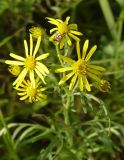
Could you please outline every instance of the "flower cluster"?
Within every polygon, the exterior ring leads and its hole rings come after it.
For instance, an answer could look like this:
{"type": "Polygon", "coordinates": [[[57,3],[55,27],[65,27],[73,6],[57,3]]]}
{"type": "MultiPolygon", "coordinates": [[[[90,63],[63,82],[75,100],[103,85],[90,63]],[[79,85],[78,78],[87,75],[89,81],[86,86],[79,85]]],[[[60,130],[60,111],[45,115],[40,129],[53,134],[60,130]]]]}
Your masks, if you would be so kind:
{"type": "Polygon", "coordinates": [[[39,97],[43,97],[39,94],[39,91],[44,91],[42,89],[38,89],[39,85],[39,84],[36,80],[37,77],[39,77],[44,84],[46,84],[45,79],[45,77],[49,74],[49,70],[48,69],[41,61],[49,56],[49,53],[45,53],[38,56],[37,57],[37,53],[39,49],[41,41],[41,35],[39,35],[37,31],[40,29],[38,28],[35,27],[35,28],[32,28],[33,36],[30,33],[30,44],[29,46],[26,40],[24,40],[25,53],[25,57],[20,56],[13,53],[10,53],[10,56],[15,59],[13,60],[6,60],[5,63],[11,65],[9,66],[9,70],[13,75],[17,76],[16,80],[13,83],[13,85],[15,89],[21,91],[25,91],[22,93],[18,94],[21,95],[22,95],[25,97],[20,98],[23,99],[28,98],[29,96],[29,101],[31,102],[40,99],[39,97]],[[37,39],[35,47],[33,47],[33,39],[35,31],[36,29],[36,34],[35,39],[37,35],[37,39]],[[29,80],[26,82],[25,78],[29,80]],[[19,88],[19,87],[23,87],[24,88],[19,88]],[[25,96],[23,95],[25,93],[25,96]],[[20,67],[21,65],[21,69],[20,67]],[[34,32],[33,30],[34,29],[34,32]],[[41,96],[38,96],[39,95],[41,96]]]}
{"type": "MultiPolygon", "coordinates": [[[[85,90],[91,91],[91,86],[89,78],[96,81],[99,85],[99,89],[104,92],[109,90],[110,86],[109,82],[101,79],[102,72],[104,72],[105,68],[93,64],[89,61],[97,48],[96,44],[89,50],[88,48],[89,44],[89,40],[85,40],[82,51],[80,49],[80,39],[78,36],[84,35],[78,31],[77,24],[69,24],[70,17],[67,17],[65,21],[59,19],[47,18],[49,23],[57,26],[49,31],[52,35],[49,39],[56,43],[58,47],[57,51],[57,55],[59,48],[62,49],[65,47],[71,47],[73,38],[76,42],[77,61],[72,59],[68,56],[67,52],[65,57],[65,55],[60,55],[60,50],[58,56],[62,66],[54,71],[57,73],[63,73],[63,78],[59,81],[59,85],[62,85],[66,83],[66,81],[70,81],[68,84],[69,90],[77,89],[79,88],[81,92],[85,90]]],[[[25,56],[23,57],[10,52],[10,56],[15,60],[6,60],[5,63],[10,65],[8,71],[16,77],[13,83],[14,88],[17,90],[17,94],[22,97],[19,99],[22,100],[29,99],[29,102],[37,101],[42,99],[46,99],[46,96],[42,92],[46,90],[46,87],[42,87],[42,84],[46,84],[45,77],[49,74],[49,70],[43,62],[43,59],[46,59],[49,55],[49,53],[44,53],[37,56],[38,52],[43,34],[44,34],[44,29],[37,27],[32,27],[29,31],[30,38],[29,45],[27,41],[24,39],[25,56]],[[36,43],[34,47],[34,45],[33,38],[36,38],[36,43]]]]}
{"type": "Polygon", "coordinates": [[[96,51],[97,47],[95,44],[88,52],[88,50],[89,40],[86,40],[83,46],[82,53],[81,55],[80,46],[80,39],[76,36],[80,36],[83,35],[82,33],[77,30],[77,25],[75,24],[68,24],[70,17],[67,17],[65,21],[63,21],[59,19],[47,18],[49,23],[50,23],[56,26],[56,27],[50,30],[50,33],[54,33],[53,34],[50,38],[51,40],[56,42],[60,45],[60,49],[61,49],[65,46],[63,45],[67,45],[71,46],[72,44],[72,42],[70,38],[74,39],[76,42],[76,47],[78,59],[77,61],[74,60],[69,57],[61,55],[58,56],[64,61],[62,67],[63,68],[60,68],[56,69],[56,72],[64,73],[64,72],[68,72],[66,75],[64,74],[63,78],[59,81],[59,85],[61,85],[63,84],[70,79],[71,79],[69,86],[69,90],[72,90],[75,86],[79,86],[81,92],[82,91],[85,89],[88,91],[91,91],[91,87],[88,80],[88,77],[96,81],[99,85],[102,91],[106,83],[107,84],[108,84],[106,80],[103,85],[103,81],[101,81],[101,73],[105,71],[105,70],[103,67],[91,64],[90,61],[90,59],[94,52],[96,51]]]}

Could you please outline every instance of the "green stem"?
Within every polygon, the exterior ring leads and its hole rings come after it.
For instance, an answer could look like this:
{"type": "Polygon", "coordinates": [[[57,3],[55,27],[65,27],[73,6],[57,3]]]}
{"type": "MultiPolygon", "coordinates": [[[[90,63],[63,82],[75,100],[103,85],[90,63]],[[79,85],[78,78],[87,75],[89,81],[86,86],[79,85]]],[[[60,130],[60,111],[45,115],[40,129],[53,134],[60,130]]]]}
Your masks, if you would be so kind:
{"type": "Polygon", "coordinates": [[[114,55],[115,53],[115,59],[116,61],[115,66],[116,70],[119,69],[118,61],[119,57],[119,53],[118,49],[121,41],[122,32],[123,24],[123,16],[124,12],[123,9],[120,13],[119,17],[118,18],[118,22],[117,20],[116,27],[117,35],[115,40],[115,44],[114,51],[115,49],[114,55]]]}
{"type": "Polygon", "coordinates": [[[68,45],[65,39],[64,42],[64,56],[67,56],[68,54],[68,45]]]}
{"type": "Polygon", "coordinates": [[[102,11],[105,19],[110,32],[114,40],[115,38],[116,40],[116,36],[115,23],[114,17],[109,3],[108,0],[99,0],[99,3],[102,11]]]}
{"type": "Polygon", "coordinates": [[[121,41],[122,31],[123,24],[123,20],[124,10],[122,10],[119,16],[117,23],[117,30],[116,41],[119,42],[121,41]]]}
{"type": "Polygon", "coordinates": [[[59,59],[61,65],[63,66],[63,63],[60,56],[60,53],[58,45],[54,45],[56,46],[57,55],[59,59]]]}
{"type": "Polygon", "coordinates": [[[13,140],[12,139],[12,138],[8,129],[8,126],[7,126],[3,115],[1,109],[0,110],[0,119],[3,126],[5,130],[6,137],[6,141],[5,144],[9,146],[6,147],[10,149],[8,149],[13,159],[14,160],[19,160],[19,158],[16,152],[16,148],[13,140]]]}
{"type": "Polygon", "coordinates": [[[67,89],[64,88],[64,89],[66,93],[67,100],[64,106],[64,120],[66,125],[70,125],[69,115],[70,103],[70,95],[67,89]]]}

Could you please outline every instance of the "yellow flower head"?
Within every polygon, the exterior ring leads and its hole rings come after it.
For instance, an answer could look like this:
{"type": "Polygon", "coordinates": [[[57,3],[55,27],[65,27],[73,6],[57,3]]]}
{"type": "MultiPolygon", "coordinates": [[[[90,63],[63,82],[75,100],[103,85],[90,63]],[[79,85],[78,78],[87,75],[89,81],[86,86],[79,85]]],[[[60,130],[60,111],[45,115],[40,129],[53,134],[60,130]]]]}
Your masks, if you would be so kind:
{"type": "Polygon", "coordinates": [[[41,83],[39,82],[39,78],[37,78],[35,82],[35,86],[32,86],[32,82],[31,84],[30,80],[23,80],[23,81],[20,86],[21,87],[15,88],[17,90],[17,94],[22,97],[20,99],[20,100],[24,100],[28,99],[29,101],[29,102],[33,103],[31,102],[42,100],[46,100],[47,96],[44,94],[41,93],[47,89],[42,87],[41,88],[41,83]]]}
{"type": "Polygon", "coordinates": [[[20,74],[21,70],[20,66],[16,65],[10,65],[8,68],[8,70],[12,75],[17,76],[20,74]]]}
{"type": "Polygon", "coordinates": [[[77,61],[73,60],[70,58],[65,56],[61,56],[61,57],[64,61],[68,63],[68,67],[67,65],[66,67],[57,69],[56,72],[63,72],[70,71],[70,73],[69,73],[62,78],[59,83],[59,85],[61,85],[65,83],[65,82],[71,78],[72,78],[69,86],[69,90],[72,90],[74,86],[78,79],[78,84],[81,91],[83,91],[84,88],[89,91],[91,91],[91,88],[89,83],[87,79],[87,77],[89,77],[93,79],[98,82],[100,82],[100,80],[99,76],[103,70],[104,71],[106,70],[102,67],[90,64],[89,60],[95,51],[97,47],[95,44],[87,53],[89,42],[89,40],[86,40],[83,47],[82,51],[82,55],[80,51],[80,47],[79,42],[77,42],[76,47],[77,51],[78,59],[77,61]]]}
{"type": "Polygon", "coordinates": [[[76,36],[81,36],[82,34],[83,33],[76,31],[78,30],[77,28],[77,24],[68,24],[70,17],[66,17],[66,19],[67,20],[63,21],[59,19],[47,18],[49,23],[50,23],[56,26],[56,27],[50,30],[51,31],[49,32],[54,34],[49,38],[53,41],[59,42],[60,44],[60,48],[61,50],[64,46],[65,40],[70,47],[72,44],[70,37],[71,38],[75,40],[75,41],[79,41],[80,39],[76,36]]]}
{"type": "Polygon", "coordinates": [[[99,87],[101,91],[105,92],[109,92],[110,88],[110,83],[106,80],[100,80],[99,87]]]}
{"type": "Polygon", "coordinates": [[[47,53],[41,55],[37,57],[36,56],[37,53],[40,45],[41,39],[41,37],[38,38],[36,44],[35,48],[33,50],[33,39],[31,33],[30,36],[30,48],[29,48],[26,40],[24,40],[25,54],[25,58],[21,56],[19,56],[13,53],[10,53],[10,56],[16,60],[6,60],[5,63],[11,65],[16,65],[23,66],[23,70],[22,70],[17,78],[14,82],[13,85],[16,85],[16,87],[20,86],[20,85],[28,73],[29,75],[30,80],[34,87],[35,83],[35,74],[39,76],[43,82],[44,84],[45,82],[44,78],[48,73],[49,75],[49,70],[47,68],[43,63],[39,62],[41,60],[47,58],[49,54],[47,53]]]}
{"type": "Polygon", "coordinates": [[[36,38],[37,38],[41,36],[42,37],[44,33],[44,29],[40,27],[34,27],[34,26],[30,28],[29,31],[35,39],[36,38]]]}

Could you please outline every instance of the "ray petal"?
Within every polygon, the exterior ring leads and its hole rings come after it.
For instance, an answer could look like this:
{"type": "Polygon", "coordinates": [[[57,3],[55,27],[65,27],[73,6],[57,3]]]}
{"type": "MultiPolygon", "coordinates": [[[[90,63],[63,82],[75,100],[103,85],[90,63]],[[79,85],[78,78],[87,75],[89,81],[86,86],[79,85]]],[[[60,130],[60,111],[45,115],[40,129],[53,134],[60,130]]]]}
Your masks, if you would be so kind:
{"type": "Polygon", "coordinates": [[[87,51],[89,43],[89,40],[86,40],[83,47],[82,54],[82,59],[86,59],[85,58],[87,51]]]}
{"type": "Polygon", "coordinates": [[[77,28],[77,24],[69,24],[68,26],[69,30],[77,30],[78,26],[77,28]]]}
{"type": "Polygon", "coordinates": [[[28,72],[26,68],[24,68],[21,73],[20,73],[18,77],[13,83],[13,85],[19,86],[21,82],[22,82],[25,77],[27,73],[28,72]]]}
{"type": "Polygon", "coordinates": [[[50,34],[57,30],[58,30],[58,28],[54,28],[50,30],[50,34]]]}
{"type": "Polygon", "coordinates": [[[84,86],[83,82],[84,84],[82,77],[83,76],[79,76],[79,87],[82,92],[83,90],[84,86]]]}
{"type": "Polygon", "coordinates": [[[82,77],[83,79],[85,88],[89,91],[91,91],[91,88],[89,83],[86,77],[87,76],[82,77]]]}
{"type": "Polygon", "coordinates": [[[42,69],[45,73],[49,74],[49,70],[48,69],[43,63],[39,62],[38,62],[35,64],[41,67],[41,71],[42,69]]]}
{"type": "Polygon", "coordinates": [[[76,41],[80,41],[80,39],[76,36],[71,33],[68,33],[68,35],[76,41]]]}
{"type": "Polygon", "coordinates": [[[60,68],[55,70],[56,73],[60,72],[64,72],[69,71],[74,69],[71,67],[63,67],[65,68],[60,68]]]}
{"type": "Polygon", "coordinates": [[[63,84],[74,75],[74,72],[72,72],[70,73],[65,76],[60,80],[59,85],[62,85],[63,84]]]}
{"type": "Polygon", "coordinates": [[[26,89],[24,88],[19,88],[13,87],[18,91],[25,92],[26,89]]]}
{"type": "Polygon", "coordinates": [[[25,58],[24,58],[13,53],[10,53],[10,56],[16,59],[21,61],[25,61],[25,58]]]}
{"type": "Polygon", "coordinates": [[[105,71],[106,69],[100,66],[94,65],[92,65],[88,64],[88,67],[93,69],[101,71],[105,71]]]}
{"type": "Polygon", "coordinates": [[[39,92],[45,91],[47,88],[48,87],[46,87],[38,89],[39,92]]]}
{"type": "Polygon", "coordinates": [[[26,92],[17,92],[18,95],[23,96],[27,94],[26,92]]]}
{"type": "Polygon", "coordinates": [[[73,30],[70,30],[69,32],[75,35],[80,35],[78,36],[84,35],[80,32],[76,31],[73,30]]]}
{"type": "Polygon", "coordinates": [[[67,42],[70,47],[72,44],[72,43],[68,35],[66,35],[67,42]]]}
{"type": "Polygon", "coordinates": [[[37,64],[36,69],[44,76],[46,76],[46,74],[43,69],[39,66],[37,64]]]}
{"type": "Polygon", "coordinates": [[[40,46],[41,38],[41,36],[39,36],[37,40],[37,42],[33,53],[33,57],[35,57],[37,53],[40,46]]]}
{"type": "Polygon", "coordinates": [[[44,94],[38,94],[38,96],[44,99],[46,99],[48,97],[44,94]]]}
{"type": "Polygon", "coordinates": [[[28,95],[26,95],[22,97],[21,96],[20,100],[24,100],[28,98],[28,95]]]}
{"type": "Polygon", "coordinates": [[[42,75],[39,71],[40,70],[36,69],[35,70],[37,74],[41,79],[44,84],[46,84],[46,83],[43,76],[42,75]]]}
{"type": "Polygon", "coordinates": [[[49,55],[49,53],[44,53],[46,54],[43,54],[37,57],[36,60],[41,60],[47,58],[49,55]]]}
{"type": "Polygon", "coordinates": [[[64,37],[63,37],[60,42],[60,48],[61,50],[64,46],[64,39],[65,41],[64,37]]]}
{"type": "Polygon", "coordinates": [[[95,44],[90,50],[85,59],[85,61],[88,61],[96,50],[97,48],[97,46],[95,44]]]}
{"type": "Polygon", "coordinates": [[[68,23],[70,19],[69,15],[68,18],[67,16],[65,21],[68,26],[68,23]]]}
{"type": "Polygon", "coordinates": [[[77,41],[76,46],[77,53],[78,57],[78,59],[81,59],[80,46],[79,41],[77,41]]]}
{"type": "Polygon", "coordinates": [[[87,67],[87,71],[94,74],[99,75],[101,74],[101,72],[97,70],[93,69],[87,67]]]}
{"type": "Polygon", "coordinates": [[[75,74],[71,80],[69,87],[69,90],[72,90],[75,84],[77,78],[77,74],[76,76],[75,74]]]}
{"type": "Polygon", "coordinates": [[[61,23],[56,20],[52,18],[47,17],[49,23],[53,24],[57,26],[59,25],[57,24],[61,23]]]}
{"type": "Polygon", "coordinates": [[[15,65],[24,65],[24,62],[17,61],[11,60],[6,60],[5,62],[6,64],[15,65]]]}
{"type": "Polygon", "coordinates": [[[88,76],[98,82],[100,82],[100,78],[94,74],[93,74],[89,72],[87,72],[88,76]]]}
{"type": "Polygon", "coordinates": [[[29,72],[30,81],[31,81],[33,87],[35,87],[35,80],[34,75],[34,71],[33,70],[29,72]]]}
{"type": "Polygon", "coordinates": [[[32,56],[33,52],[33,38],[31,34],[30,35],[30,56],[32,56]]]}
{"type": "Polygon", "coordinates": [[[76,62],[74,60],[68,57],[61,55],[59,56],[66,62],[71,65],[72,65],[76,62]]]}
{"type": "Polygon", "coordinates": [[[28,51],[28,45],[26,40],[24,40],[25,53],[26,57],[28,57],[29,56],[28,51]]]}

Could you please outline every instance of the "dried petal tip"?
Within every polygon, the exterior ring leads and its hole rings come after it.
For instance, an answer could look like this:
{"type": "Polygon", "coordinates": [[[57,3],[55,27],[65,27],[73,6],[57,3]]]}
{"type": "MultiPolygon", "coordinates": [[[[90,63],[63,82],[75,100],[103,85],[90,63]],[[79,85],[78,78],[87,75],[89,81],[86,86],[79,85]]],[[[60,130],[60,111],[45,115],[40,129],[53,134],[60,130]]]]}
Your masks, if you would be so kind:
{"type": "Polygon", "coordinates": [[[40,27],[34,27],[33,25],[33,27],[29,29],[29,31],[32,35],[34,38],[40,38],[38,37],[43,36],[44,32],[44,29],[40,27]]]}

